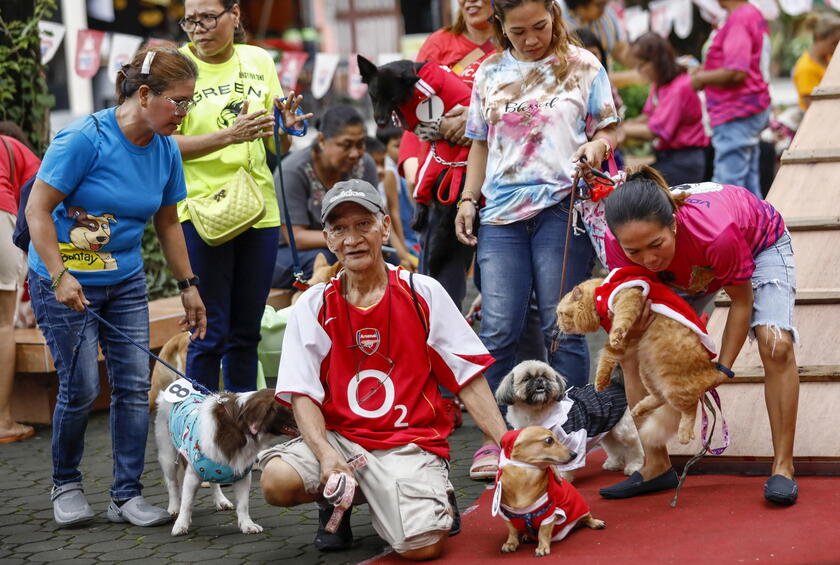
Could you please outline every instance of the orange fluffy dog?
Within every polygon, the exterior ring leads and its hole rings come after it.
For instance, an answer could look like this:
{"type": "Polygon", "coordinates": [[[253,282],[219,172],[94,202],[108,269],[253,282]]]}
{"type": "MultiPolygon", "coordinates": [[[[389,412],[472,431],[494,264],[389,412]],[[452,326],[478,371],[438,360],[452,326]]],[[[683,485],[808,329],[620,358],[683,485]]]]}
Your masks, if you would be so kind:
{"type": "MultiPolygon", "coordinates": [[[[658,410],[639,429],[643,442],[661,446],[676,430],[674,409],[679,413],[677,437],[685,445],[693,439],[697,405],[706,390],[720,384],[725,377],[712,363],[709,348],[715,349],[702,327],[693,329],[684,322],[677,321],[673,309],[664,308],[655,302],[651,308],[654,319],[640,339],[638,345],[639,371],[642,383],[648,394],[632,408],[633,418],[643,417],[660,406],[667,405],[671,409],[664,411],[658,410]]],[[[557,308],[558,327],[565,333],[579,334],[597,331],[604,321],[595,302],[603,303],[602,311],[608,304],[612,317],[608,341],[601,353],[596,372],[595,388],[600,391],[608,385],[612,371],[625,354],[627,334],[638,318],[644,305],[647,289],[652,294],[665,294],[667,286],[647,279],[646,287],[619,285],[607,295],[603,294],[604,279],[591,279],[578,285],[562,298],[557,308]]],[[[688,306],[675,303],[675,307],[685,310],[688,306]]],[[[617,273],[622,270],[618,269],[612,272],[606,282],[617,273]]]]}
{"type": "Polygon", "coordinates": [[[559,541],[575,528],[585,526],[594,529],[603,529],[606,523],[593,517],[586,502],[572,484],[562,479],[560,475],[552,466],[565,464],[577,456],[562,444],[551,431],[543,427],[531,426],[507,432],[503,437],[501,443],[502,450],[493,506],[493,515],[501,511],[508,527],[508,536],[500,550],[505,553],[516,551],[523,536],[539,542],[534,555],[540,557],[550,554],[550,541],[559,541]]]}

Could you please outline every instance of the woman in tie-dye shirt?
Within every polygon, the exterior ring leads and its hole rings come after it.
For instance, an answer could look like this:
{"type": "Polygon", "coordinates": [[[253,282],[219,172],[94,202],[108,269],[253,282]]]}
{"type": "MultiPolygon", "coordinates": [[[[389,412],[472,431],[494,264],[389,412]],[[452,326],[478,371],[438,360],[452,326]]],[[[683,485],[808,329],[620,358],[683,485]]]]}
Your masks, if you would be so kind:
{"type": "MultiPolygon", "coordinates": [[[[615,145],[615,130],[618,119],[606,73],[594,54],[571,43],[554,0],[496,0],[494,23],[499,41],[505,49],[484,61],[476,74],[466,133],[473,141],[468,161],[467,177],[456,221],[456,232],[463,243],[478,246],[477,258],[482,272],[483,319],[479,336],[497,361],[485,374],[493,389],[512,367],[532,292],[537,298],[545,344],[549,350],[556,319],[555,308],[560,297],[562,262],[572,180],[577,160],[584,155],[589,163],[602,163],[615,145]],[[471,233],[480,198],[480,231],[478,237],[471,233]]],[[[588,379],[588,354],[583,337],[568,336],[550,356],[551,365],[570,380],[570,384],[585,384],[588,379]]],[[[595,259],[592,248],[585,234],[571,237],[564,289],[569,289],[589,276],[595,259]]]]}

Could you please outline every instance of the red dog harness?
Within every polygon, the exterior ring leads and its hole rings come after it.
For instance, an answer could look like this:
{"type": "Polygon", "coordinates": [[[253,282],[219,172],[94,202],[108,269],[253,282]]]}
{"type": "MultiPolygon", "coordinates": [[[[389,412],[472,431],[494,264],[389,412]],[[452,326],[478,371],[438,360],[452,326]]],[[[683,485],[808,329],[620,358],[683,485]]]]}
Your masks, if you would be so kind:
{"type": "Polygon", "coordinates": [[[595,305],[601,321],[601,325],[608,333],[611,328],[611,321],[607,313],[614,311],[614,303],[617,293],[626,288],[642,288],[642,294],[653,301],[651,310],[674,320],[688,327],[697,334],[712,359],[716,356],[716,347],[705,326],[688,303],[665,284],[653,279],[653,273],[639,266],[628,266],[612,270],[605,279],[603,284],[595,290],[595,305]]]}
{"type": "Polygon", "coordinates": [[[544,470],[548,475],[548,491],[526,509],[511,508],[501,504],[501,476],[503,467],[510,465],[540,469],[533,465],[510,459],[512,448],[521,430],[513,430],[505,433],[501,441],[502,452],[500,456],[499,471],[496,481],[496,493],[494,497],[493,516],[500,509],[505,520],[510,522],[518,530],[525,533],[531,540],[538,540],[540,525],[554,523],[551,540],[556,541],[564,538],[578,521],[590,512],[589,507],[577,489],[570,482],[558,480],[554,471],[549,467],[544,470]]]}
{"type": "Polygon", "coordinates": [[[442,204],[452,204],[457,201],[466,166],[469,148],[451,144],[443,140],[429,140],[426,130],[430,127],[436,128],[444,114],[458,105],[469,106],[472,90],[461,79],[445,66],[427,63],[417,72],[420,78],[414,86],[413,96],[405,103],[398,107],[398,114],[400,125],[415,134],[422,140],[420,158],[421,165],[416,178],[415,198],[418,202],[429,205],[432,201],[434,186],[441,173],[445,174],[438,185],[437,198],[442,204]]]}

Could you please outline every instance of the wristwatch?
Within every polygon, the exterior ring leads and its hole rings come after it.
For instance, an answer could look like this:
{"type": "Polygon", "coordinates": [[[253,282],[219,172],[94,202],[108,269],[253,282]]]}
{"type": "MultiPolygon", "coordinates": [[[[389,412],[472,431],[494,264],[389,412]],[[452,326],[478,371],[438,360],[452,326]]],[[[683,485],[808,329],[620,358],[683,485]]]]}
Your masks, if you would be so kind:
{"type": "Polygon", "coordinates": [[[184,291],[191,286],[199,286],[199,278],[196,274],[193,277],[183,280],[177,282],[177,286],[180,291],[184,291]]]}

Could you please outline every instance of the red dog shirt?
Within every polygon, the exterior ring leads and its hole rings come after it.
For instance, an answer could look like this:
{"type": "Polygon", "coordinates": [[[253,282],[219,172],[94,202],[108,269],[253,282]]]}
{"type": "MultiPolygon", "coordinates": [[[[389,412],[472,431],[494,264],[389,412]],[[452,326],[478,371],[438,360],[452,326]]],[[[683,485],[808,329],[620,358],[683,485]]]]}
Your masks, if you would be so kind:
{"type": "MultiPolygon", "coordinates": [[[[398,108],[404,121],[403,126],[421,137],[424,125],[436,125],[443,115],[457,105],[469,106],[471,95],[471,88],[447,67],[427,63],[417,72],[420,78],[415,85],[412,98],[398,108]]],[[[442,140],[421,143],[420,164],[416,179],[415,200],[427,205],[433,201],[433,189],[441,173],[446,173],[438,187],[438,200],[445,204],[452,204],[457,200],[466,166],[469,147],[454,145],[442,140]]]]}
{"type": "Polygon", "coordinates": [[[714,342],[708,334],[705,325],[686,301],[663,283],[656,281],[653,277],[653,273],[639,266],[628,266],[612,270],[605,279],[603,284],[595,290],[595,305],[601,321],[601,325],[608,333],[611,328],[611,320],[607,314],[614,311],[614,303],[617,293],[626,288],[641,288],[643,296],[649,298],[652,302],[651,310],[674,320],[688,327],[697,334],[712,359],[716,356],[716,348],[714,342]]]}
{"type": "Polygon", "coordinates": [[[501,475],[503,466],[510,465],[532,468],[540,468],[533,465],[510,459],[513,445],[521,430],[513,430],[505,433],[501,441],[502,452],[499,463],[499,473],[496,480],[496,494],[494,498],[494,516],[497,509],[501,511],[505,520],[511,522],[516,529],[524,533],[532,540],[537,540],[540,526],[544,524],[554,523],[551,540],[558,541],[566,537],[579,520],[590,513],[590,509],[580,493],[571,483],[558,479],[551,467],[544,469],[548,476],[548,491],[527,508],[511,508],[501,503],[501,475]]]}

